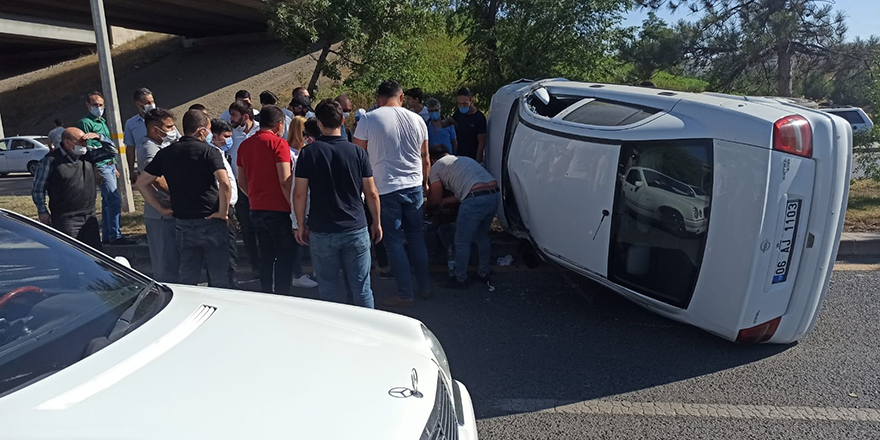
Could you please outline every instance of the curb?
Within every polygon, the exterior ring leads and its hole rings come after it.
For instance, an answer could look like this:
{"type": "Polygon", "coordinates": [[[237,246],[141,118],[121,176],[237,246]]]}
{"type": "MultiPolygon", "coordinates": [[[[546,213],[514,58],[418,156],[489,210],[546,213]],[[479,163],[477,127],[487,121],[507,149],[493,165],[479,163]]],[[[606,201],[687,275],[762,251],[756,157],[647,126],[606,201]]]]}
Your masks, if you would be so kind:
{"type": "Polygon", "coordinates": [[[863,256],[875,256],[880,255],[880,233],[845,233],[842,234],[838,253],[838,260],[842,257],[863,256]]]}

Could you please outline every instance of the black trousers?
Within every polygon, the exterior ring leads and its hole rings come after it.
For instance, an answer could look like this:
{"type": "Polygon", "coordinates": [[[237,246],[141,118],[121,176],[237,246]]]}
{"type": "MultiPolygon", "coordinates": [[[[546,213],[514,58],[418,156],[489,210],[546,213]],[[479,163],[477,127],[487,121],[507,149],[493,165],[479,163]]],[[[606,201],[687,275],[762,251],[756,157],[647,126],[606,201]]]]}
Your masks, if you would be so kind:
{"type": "Polygon", "coordinates": [[[262,292],[288,295],[294,273],[300,276],[301,270],[299,259],[299,247],[294,238],[290,214],[286,212],[254,210],[249,213],[255,228],[260,262],[259,269],[259,275],[262,292]]]}
{"type": "Polygon", "coordinates": [[[257,245],[256,231],[250,216],[249,198],[240,190],[238,192],[238,200],[235,206],[235,216],[240,224],[242,239],[245,245],[246,251],[251,261],[251,265],[254,270],[258,271],[260,264],[260,258],[257,245]]]}
{"type": "Polygon", "coordinates": [[[103,249],[100,235],[101,225],[97,218],[96,212],[85,214],[52,214],[52,225],[55,229],[88,245],[100,251],[104,250],[103,249]]]}

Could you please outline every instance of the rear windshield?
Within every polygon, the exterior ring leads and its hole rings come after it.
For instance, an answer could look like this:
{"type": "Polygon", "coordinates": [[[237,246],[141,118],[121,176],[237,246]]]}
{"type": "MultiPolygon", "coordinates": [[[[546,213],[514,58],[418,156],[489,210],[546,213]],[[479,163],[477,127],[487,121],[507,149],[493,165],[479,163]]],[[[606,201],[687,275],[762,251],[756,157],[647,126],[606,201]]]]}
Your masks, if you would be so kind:
{"type": "Polygon", "coordinates": [[[620,153],[609,257],[609,279],[642,294],[678,307],[686,308],[690,301],[700,270],[709,227],[712,196],[713,152],[711,140],[682,140],[676,141],[623,143],[620,153]]]}
{"type": "Polygon", "coordinates": [[[858,111],[852,110],[850,111],[828,111],[828,113],[841,117],[848,121],[851,124],[861,124],[865,123],[864,119],[861,116],[858,111]]]}

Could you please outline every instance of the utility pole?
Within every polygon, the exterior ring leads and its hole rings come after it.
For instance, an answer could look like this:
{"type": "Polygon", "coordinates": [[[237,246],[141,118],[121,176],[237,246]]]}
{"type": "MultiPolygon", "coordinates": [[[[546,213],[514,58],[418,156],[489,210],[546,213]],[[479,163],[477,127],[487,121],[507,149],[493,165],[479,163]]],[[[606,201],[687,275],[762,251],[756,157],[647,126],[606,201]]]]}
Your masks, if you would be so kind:
{"type": "Polygon", "coordinates": [[[1,138],[5,137],[3,128],[2,119],[1,117],[0,120],[0,138],[1,138]]]}
{"type": "Polygon", "coordinates": [[[125,156],[126,152],[123,140],[123,127],[119,111],[114,72],[112,62],[109,32],[105,16],[103,0],[90,0],[93,25],[95,33],[99,59],[99,67],[105,103],[105,111],[104,116],[108,123],[112,139],[118,147],[117,166],[119,173],[118,186],[122,200],[122,212],[134,212],[134,203],[129,174],[128,163],[125,156]]]}

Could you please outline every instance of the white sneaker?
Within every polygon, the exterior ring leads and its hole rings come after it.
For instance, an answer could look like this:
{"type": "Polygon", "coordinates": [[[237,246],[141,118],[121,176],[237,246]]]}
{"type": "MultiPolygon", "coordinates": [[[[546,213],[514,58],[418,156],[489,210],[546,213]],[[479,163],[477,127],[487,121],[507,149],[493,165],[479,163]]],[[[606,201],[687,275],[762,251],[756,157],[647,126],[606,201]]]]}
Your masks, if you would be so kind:
{"type": "Polygon", "coordinates": [[[308,274],[305,274],[298,278],[294,277],[292,280],[292,286],[302,288],[314,288],[318,286],[318,283],[310,278],[308,274]]]}

